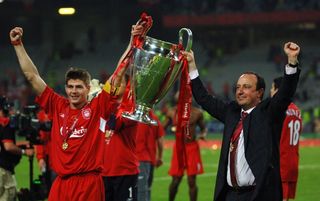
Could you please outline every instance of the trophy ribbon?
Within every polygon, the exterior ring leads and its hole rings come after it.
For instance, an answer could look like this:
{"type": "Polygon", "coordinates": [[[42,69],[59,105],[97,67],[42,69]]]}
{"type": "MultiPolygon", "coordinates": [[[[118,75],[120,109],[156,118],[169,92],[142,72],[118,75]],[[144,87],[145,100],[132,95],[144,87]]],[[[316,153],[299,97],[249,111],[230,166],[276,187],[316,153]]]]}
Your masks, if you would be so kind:
{"type": "MultiPolygon", "coordinates": [[[[144,28],[141,34],[139,35],[134,36],[130,48],[117,67],[113,75],[117,75],[121,70],[121,72],[125,72],[124,68],[127,69],[129,65],[129,60],[133,53],[133,49],[136,48],[141,48],[144,42],[146,34],[153,24],[152,17],[147,15],[146,13],[142,13],[139,20],[137,21],[136,25],[140,24],[144,22],[145,22],[144,28]]],[[[132,96],[131,95],[130,96],[131,92],[130,80],[127,84],[126,90],[124,94],[123,95],[122,101],[120,107],[121,110],[130,112],[133,111],[134,107],[134,100],[132,96]]],[[[114,115],[115,114],[119,112],[114,111],[114,115]]],[[[112,78],[111,83],[113,83],[113,79],[112,78]]]]}
{"type": "MultiPolygon", "coordinates": [[[[132,42],[131,41],[131,46],[129,50],[120,63],[117,67],[116,72],[115,70],[114,75],[117,75],[121,70],[122,72],[123,68],[128,68],[129,60],[133,53],[133,49],[136,48],[141,48],[144,42],[146,34],[149,30],[151,27],[153,23],[152,17],[147,15],[144,11],[141,15],[139,20],[137,21],[136,25],[141,24],[145,21],[145,25],[142,27],[144,28],[141,34],[139,35],[134,36],[132,42]]],[[[111,80],[111,83],[113,83],[113,80],[111,80]]]]}
{"type": "Polygon", "coordinates": [[[186,157],[185,142],[185,138],[186,138],[190,137],[189,130],[189,124],[191,107],[192,97],[191,86],[190,79],[188,71],[188,64],[187,60],[180,55],[180,59],[182,59],[183,63],[181,76],[180,81],[180,89],[177,109],[178,115],[178,121],[176,133],[176,148],[178,159],[178,163],[179,167],[187,166],[186,157]]]}

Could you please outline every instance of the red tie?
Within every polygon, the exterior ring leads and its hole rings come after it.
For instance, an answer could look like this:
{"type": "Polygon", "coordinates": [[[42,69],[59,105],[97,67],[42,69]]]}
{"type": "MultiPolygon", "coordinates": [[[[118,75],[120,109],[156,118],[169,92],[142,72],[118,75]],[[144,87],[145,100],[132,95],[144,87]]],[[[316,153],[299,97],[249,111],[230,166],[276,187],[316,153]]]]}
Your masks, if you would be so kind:
{"type": "Polygon", "coordinates": [[[233,187],[238,187],[238,184],[236,179],[235,164],[235,157],[237,152],[237,148],[239,139],[239,137],[243,128],[242,120],[249,114],[245,112],[241,112],[241,117],[239,121],[231,138],[230,147],[230,172],[231,182],[233,187]]]}

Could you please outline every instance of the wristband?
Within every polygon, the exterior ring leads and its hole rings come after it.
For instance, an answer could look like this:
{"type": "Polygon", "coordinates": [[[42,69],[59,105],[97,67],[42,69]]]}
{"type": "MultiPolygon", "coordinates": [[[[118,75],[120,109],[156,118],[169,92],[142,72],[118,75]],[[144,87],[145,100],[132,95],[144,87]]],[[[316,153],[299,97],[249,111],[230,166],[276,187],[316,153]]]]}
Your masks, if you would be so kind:
{"type": "Polygon", "coordinates": [[[294,68],[298,67],[299,65],[298,61],[296,64],[293,64],[289,63],[288,66],[294,68]]]}
{"type": "Polygon", "coordinates": [[[25,149],[21,149],[21,154],[24,155],[26,154],[26,150],[25,149]]]}
{"type": "Polygon", "coordinates": [[[22,44],[22,42],[19,38],[19,40],[13,41],[11,41],[11,43],[13,46],[17,46],[22,44]]]}

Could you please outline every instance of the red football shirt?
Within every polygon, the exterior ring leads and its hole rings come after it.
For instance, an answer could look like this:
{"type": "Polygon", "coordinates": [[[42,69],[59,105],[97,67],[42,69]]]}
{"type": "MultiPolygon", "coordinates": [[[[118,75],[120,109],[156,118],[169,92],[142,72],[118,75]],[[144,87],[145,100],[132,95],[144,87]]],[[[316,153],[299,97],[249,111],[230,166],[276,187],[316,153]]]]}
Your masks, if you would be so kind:
{"type": "Polygon", "coordinates": [[[286,113],[286,117],[284,121],[282,131],[280,145],[280,161],[281,175],[282,181],[297,181],[298,174],[299,152],[299,138],[301,133],[302,127],[302,123],[301,114],[299,108],[295,104],[291,103],[288,107],[286,113]]]}
{"type": "Polygon", "coordinates": [[[103,176],[116,176],[133,175],[139,173],[138,167],[139,163],[136,153],[136,143],[137,123],[133,121],[125,119],[121,115],[123,110],[119,109],[117,113],[116,126],[115,130],[110,131],[106,131],[105,144],[104,167],[102,173],[103,176]]]}
{"type": "Polygon", "coordinates": [[[41,95],[37,97],[36,101],[46,112],[52,119],[51,142],[50,150],[49,152],[53,170],[60,176],[87,172],[92,171],[101,171],[103,166],[104,132],[105,132],[106,122],[112,110],[116,103],[116,97],[111,96],[103,90],[100,94],[89,103],[81,109],[71,109],[68,99],[55,93],[51,88],[47,87],[41,95]],[[63,133],[64,127],[70,135],[67,140],[68,146],[67,150],[63,150],[62,145],[64,140],[63,133]],[[76,126],[72,126],[73,123],[76,126]]]}
{"type": "Polygon", "coordinates": [[[160,137],[164,136],[165,132],[163,127],[157,116],[151,110],[150,115],[150,117],[158,122],[158,126],[155,126],[143,124],[139,124],[137,136],[137,153],[139,161],[149,161],[154,165],[156,164],[157,154],[157,150],[158,144],[157,146],[157,141],[160,137]]]}
{"type": "Polygon", "coordinates": [[[157,139],[163,136],[164,136],[164,129],[159,120],[157,116],[151,110],[150,115],[150,117],[158,122],[158,126],[154,126],[145,124],[142,123],[138,124],[137,136],[136,140],[137,146],[137,154],[139,161],[145,161],[152,162],[152,164],[156,164],[157,143],[157,139]]]}

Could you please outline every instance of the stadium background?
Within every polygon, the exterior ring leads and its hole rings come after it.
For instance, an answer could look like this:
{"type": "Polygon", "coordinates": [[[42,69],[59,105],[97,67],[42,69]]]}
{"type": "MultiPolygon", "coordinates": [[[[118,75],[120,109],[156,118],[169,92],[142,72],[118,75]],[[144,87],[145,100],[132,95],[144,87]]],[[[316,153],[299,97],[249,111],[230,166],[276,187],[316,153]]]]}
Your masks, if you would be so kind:
{"type": "MultiPolygon", "coordinates": [[[[319,91],[320,73],[319,36],[320,0],[205,0],[93,0],[0,0],[0,95],[5,95],[14,102],[17,110],[28,104],[32,104],[34,96],[21,74],[16,57],[9,41],[8,32],[16,25],[24,28],[24,44],[43,77],[50,86],[63,94],[63,74],[71,65],[88,69],[94,78],[103,80],[113,71],[121,54],[128,42],[131,25],[135,23],[143,10],[153,17],[154,23],[148,35],[155,38],[175,43],[178,41],[178,32],[181,27],[189,27],[193,32],[193,48],[201,76],[211,93],[226,99],[232,99],[234,82],[242,71],[253,70],[263,75],[267,83],[267,95],[273,78],[281,75],[281,68],[286,61],[281,46],[287,41],[297,42],[302,50],[300,61],[303,70],[295,101],[302,111],[304,125],[301,140],[301,163],[297,200],[320,200],[315,187],[319,185],[320,175],[319,149],[320,117],[319,91]],[[70,16],[60,16],[57,11],[62,6],[76,8],[75,14],[70,16]]],[[[209,129],[209,141],[204,142],[202,153],[205,163],[206,174],[198,178],[199,188],[199,200],[211,200],[212,197],[219,152],[219,142],[223,125],[206,115],[206,122],[209,129]]],[[[167,148],[165,152],[165,165],[157,170],[153,190],[153,200],[166,200],[170,179],[167,175],[171,153],[170,144],[173,135],[168,131],[167,138],[167,148]]],[[[28,187],[28,163],[23,160],[17,168],[18,187],[28,187]]],[[[177,83],[162,102],[155,106],[161,119],[161,109],[173,101],[169,99],[178,87],[177,83]]],[[[187,200],[187,186],[181,186],[176,200],[187,200]]],[[[35,175],[38,173],[35,165],[35,175]]]]}

